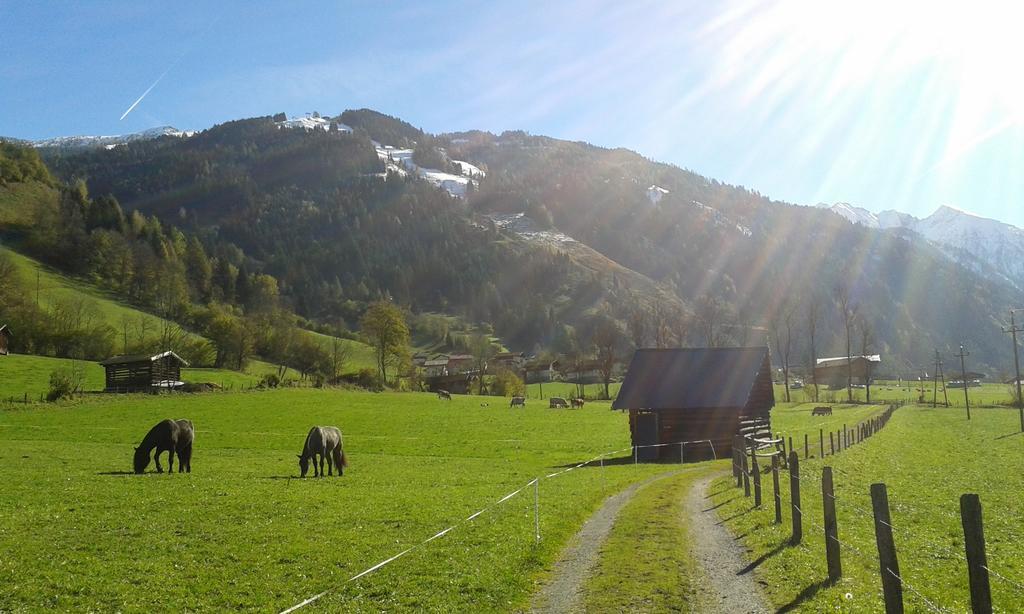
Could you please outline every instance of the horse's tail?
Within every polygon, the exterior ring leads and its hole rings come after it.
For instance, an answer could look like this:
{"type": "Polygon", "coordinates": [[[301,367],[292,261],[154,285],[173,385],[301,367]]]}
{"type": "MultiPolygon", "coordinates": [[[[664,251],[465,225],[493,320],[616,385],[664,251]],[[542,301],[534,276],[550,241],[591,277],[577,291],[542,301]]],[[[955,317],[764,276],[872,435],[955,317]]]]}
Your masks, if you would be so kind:
{"type": "Polygon", "coordinates": [[[348,464],[347,457],[343,449],[342,450],[340,456],[340,466],[343,467],[348,467],[348,464]]]}

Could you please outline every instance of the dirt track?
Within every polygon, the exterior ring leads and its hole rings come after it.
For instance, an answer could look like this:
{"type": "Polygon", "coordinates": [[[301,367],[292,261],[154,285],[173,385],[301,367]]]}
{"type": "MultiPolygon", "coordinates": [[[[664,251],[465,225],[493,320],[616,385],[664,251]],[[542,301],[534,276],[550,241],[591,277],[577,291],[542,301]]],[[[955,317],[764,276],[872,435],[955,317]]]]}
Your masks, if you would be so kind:
{"type": "Polygon", "coordinates": [[[771,612],[760,586],[753,576],[753,572],[747,569],[746,550],[722,524],[707,495],[709,483],[717,476],[710,476],[695,483],[686,500],[683,512],[688,519],[691,533],[694,537],[693,554],[703,569],[709,585],[709,593],[718,598],[710,606],[716,609],[710,611],[734,614],[771,612]]]}

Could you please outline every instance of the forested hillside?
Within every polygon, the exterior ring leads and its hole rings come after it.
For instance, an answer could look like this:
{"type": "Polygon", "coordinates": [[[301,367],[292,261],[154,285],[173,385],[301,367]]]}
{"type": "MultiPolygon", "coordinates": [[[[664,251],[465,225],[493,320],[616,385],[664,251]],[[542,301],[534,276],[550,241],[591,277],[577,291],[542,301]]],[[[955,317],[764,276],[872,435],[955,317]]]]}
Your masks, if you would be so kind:
{"type": "Polygon", "coordinates": [[[415,313],[437,311],[491,324],[509,346],[525,350],[552,347],[559,351],[593,352],[595,322],[608,320],[631,345],[763,343],[770,336],[775,353],[796,364],[809,360],[810,312],[814,307],[816,355],[845,355],[848,329],[853,352],[883,353],[890,370],[908,372],[929,362],[931,353],[966,342],[976,350],[977,365],[995,372],[1005,368],[1011,352],[999,328],[999,315],[1024,299],[1011,285],[974,275],[913,235],[857,227],[826,211],[781,203],[624,150],[611,150],[517,132],[431,135],[397,119],[364,109],[344,112],[336,120],[354,130],[288,130],[269,117],[229,122],[187,138],[167,137],[71,154],[51,148],[43,156],[63,182],[84,181],[100,203],[108,194],[132,213],[131,236],[153,237],[156,223],[181,228],[187,259],[190,244],[204,247],[212,267],[209,293],[251,309],[262,301],[263,281],[275,281],[281,303],[311,322],[352,329],[367,302],[387,296],[415,313]],[[480,169],[462,199],[408,172],[380,153],[382,145],[412,148],[415,165],[457,173],[463,160],[480,169]],[[233,266],[244,287],[224,287],[233,266]]]}

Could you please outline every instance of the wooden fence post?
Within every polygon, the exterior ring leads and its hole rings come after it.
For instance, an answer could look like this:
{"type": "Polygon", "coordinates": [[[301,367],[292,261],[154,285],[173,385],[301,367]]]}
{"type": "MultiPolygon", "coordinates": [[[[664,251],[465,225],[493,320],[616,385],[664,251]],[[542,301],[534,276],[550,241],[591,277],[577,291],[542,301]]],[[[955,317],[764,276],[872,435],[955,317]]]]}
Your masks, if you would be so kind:
{"type": "Polygon", "coordinates": [[[773,490],[774,501],[775,521],[776,524],[781,524],[782,520],[781,511],[781,498],[779,478],[779,462],[778,455],[774,455],[772,458],[772,468],[773,490]]]}
{"type": "Polygon", "coordinates": [[[732,445],[733,469],[733,475],[737,480],[737,487],[741,486],[739,480],[740,478],[740,467],[738,454],[737,449],[737,443],[738,435],[734,435],[732,445]]]}
{"type": "Polygon", "coordinates": [[[805,459],[809,459],[809,436],[806,432],[805,435],[805,440],[804,444],[805,452],[805,459]]]}
{"type": "Polygon", "coordinates": [[[900,614],[904,613],[902,591],[902,581],[899,575],[899,568],[893,536],[886,487],[884,483],[874,483],[870,488],[875,528],[876,543],[879,554],[880,570],[886,614],[900,614]]]}
{"type": "Polygon", "coordinates": [[[742,465],[743,481],[744,495],[748,498],[751,494],[749,474],[749,467],[747,455],[746,455],[745,450],[742,454],[742,465]]]}
{"type": "Polygon", "coordinates": [[[754,506],[760,509],[762,502],[762,498],[761,477],[759,463],[755,456],[753,463],[754,493],[755,497],[754,506]]]}
{"type": "Polygon", "coordinates": [[[848,432],[847,425],[843,423],[843,442],[842,449],[844,450],[848,448],[849,446],[848,432]]]}
{"type": "Polygon", "coordinates": [[[789,436],[788,440],[789,444],[789,448],[788,451],[784,449],[784,460],[788,457],[788,453],[793,451],[793,441],[791,436],[789,436]]]}
{"type": "Polygon", "coordinates": [[[823,442],[823,429],[819,429],[819,457],[823,458],[825,453],[824,450],[825,450],[823,442]]]}
{"type": "Polygon", "coordinates": [[[799,458],[795,453],[790,455],[790,489],[791,499],[792,533],[791,544],[796,545],[800,543],[802,539],[802,513],[800,505],[800,490],[799,467],[799,458]]]}
{"type": "Polygon", "coordinates": [[[835,448],[834,433],[830,431],[830,443],[831,455],[835,456],[835,448]]]}
{"type": "Polygon", "coordinates": [[[965,547],[968,566],[972,612],[976,614],[992,614],[992,605],[982,520],[982,510],[979,496],[975,494],[963,494],[960,499],[961,516],[965,540],[965,547]]]}
{"type": "Polygon", "coordinates": [[[736,484],[737,488],[742,487],[743,473],[741,455],[746,453],[742,449],[739,435],[735,435],[733,442],[733,449],[734,463],[737,482],[736,484]]]}
{"type": "Polygon", "coordinates": [[[841,555],[840,544],[838,538],[838,529],[833,484],[832,467],[824,466],[822,476],[822,489],[826,554],[829,581],[830,585],[836,583],[842,578],[841,555]]]}

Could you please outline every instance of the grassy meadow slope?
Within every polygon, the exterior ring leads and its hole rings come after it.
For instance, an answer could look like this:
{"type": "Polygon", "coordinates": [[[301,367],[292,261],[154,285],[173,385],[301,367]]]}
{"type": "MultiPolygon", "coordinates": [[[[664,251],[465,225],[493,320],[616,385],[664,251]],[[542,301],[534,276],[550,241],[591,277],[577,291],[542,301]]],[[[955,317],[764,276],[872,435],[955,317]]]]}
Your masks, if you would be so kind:
{"type": "MultiPolygon", "coordinates": [[[[58,369],[80,369],[83,376],[83,391],[99,391],[104,389],[104,369],[96,362],[39,356],[13,354],[0,357],[0,399],[6,400],[10,398],[20,401],[27,397],[29,401],[37,400],[48,392],[50,373],[58,369]]],[[[186,368],[182,370],[182,380],[186,382],[208,382],[230,389],[255,386],[265,374],[276,370],[276,366],[260,361],[250,361],[245,372],[211,368],[186,368]]]]}
{"type": "MultiPolygon", "coordinates": [[[[998,611],[1020,611],[1024,606],[1024,593],[1018,588],[1024,575],[1024,559],[1018,546],[1024,539],[1024,525],[1019,516],[1019,496],[1024,480],[1019,470],[1022,461],[1020,424],[1015,409],[975,409],[969,422],[963,410],[910,406],[898,409],[886,427],[869,440],[837,455],[801,461],[801,494],[804,517],[804,539],[800,546],[789,546],[790,524],[788,479],[781,479],[785,521],[775,526],[769,493],[762,509],[757,510],[727,476],[714,484],[715,502],[726,525],[751,548],[750,559],[758,562],[756,572],[766,584],[768,594],[777,607],[809,611],[878,612],[883,607],[869,491],[871,483],[886,483],[901,573],[905,583],[904,598],[909,611],[927,611],[929,602],[946,611],[970,611],[970,605],[959,504],[960,494],[979,493],[983,507],[989,568],[1018,584],[991,577],[993,601],[998,611]],[[842,544],[843,579],[835,586],[827,586],[822,523],[821,475],[824,464],[833,467],[839,538],[842,544]]],[[[791,429],[817,430],[806,410],[801,424],[799,415],[789,417],[791,429]]]]}
{"type": "Polygon", "coordinates": [[[486,398],[458,397],[448,403],[426,394],[359,393],[306,389],[226,395],[125,396],[0,411],[0,479],[6,495],[0,499],[0,589],[0,610],[280,610],[331,587],[321,605],[333,611],[508,611],[525,605],[534,581],[603,498],[631,483],[665,471],[665,466],[626,463],[587,467],[539,482],[541,543],[535,545],[532,488],[359,581],[345,584],[346,579],[458,522],[532,480],[570,464],[630,445],[626,419],[599,402],[574,413],[530,406],[524,410],[479,406],[486,398]],[[164,417],[189,417],[196,423],[197,437],[191,475],[128,474],[132,450],[151,425],[164,417]],[[342,428],[350,466],[343,477],[298,480],[296,455],[311,424],[336,424],[342,428]]]}

